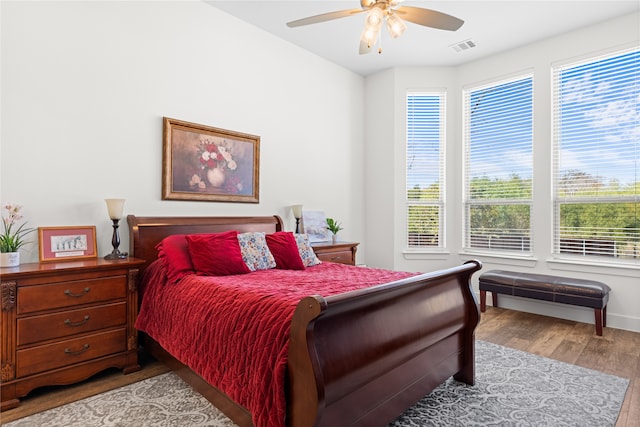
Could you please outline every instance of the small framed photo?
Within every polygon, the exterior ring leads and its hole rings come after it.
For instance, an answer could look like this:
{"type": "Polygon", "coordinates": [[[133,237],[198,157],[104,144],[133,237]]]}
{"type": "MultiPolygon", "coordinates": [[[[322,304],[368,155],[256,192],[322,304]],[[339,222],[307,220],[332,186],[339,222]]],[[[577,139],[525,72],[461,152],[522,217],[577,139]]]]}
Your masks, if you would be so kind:
{"type": "Polygon", "coordinates": [[[326,217],[324,211],[302,211],[302,228],[305,234],[307,234],[310,242],[322,242],[329,241],[327,230],[326,217]]]}
{"type": "Polygon", "coordinates": [[[97,258],[96,235],[96,226],[63,226],[61,227],[38,227],[39,241],[39,258],[41,262],[75,260],[97,258]]]}

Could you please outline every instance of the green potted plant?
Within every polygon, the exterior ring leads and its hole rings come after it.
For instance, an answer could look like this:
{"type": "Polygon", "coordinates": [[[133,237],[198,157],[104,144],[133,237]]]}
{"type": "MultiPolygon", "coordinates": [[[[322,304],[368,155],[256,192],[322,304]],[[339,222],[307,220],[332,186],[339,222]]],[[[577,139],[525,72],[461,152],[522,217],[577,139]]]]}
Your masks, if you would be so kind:
{"type": "Polygon", "coordinates": [[[332,240],[334,244],[337,240],[337,233],[341,230],[343,230],[340,223],[334,219],[332,218],[327,218],[326,221],[327,227],[326,227],[332,234],[332,240]]]}
{"type": "Polygon", "coordinates": [[[32,228],[25,228],[26,222],[18,226],[17,223],[22,217],[20,211],[23,207],[20,205],[8,203],[2,206],[7,212],[7,216],[2,216],[3,231],[0,235],[0,267],[12,267],[20,264],[20,259],[18,250],[27,243],[24,239],[26,235],[36,230],[32,228]]]}

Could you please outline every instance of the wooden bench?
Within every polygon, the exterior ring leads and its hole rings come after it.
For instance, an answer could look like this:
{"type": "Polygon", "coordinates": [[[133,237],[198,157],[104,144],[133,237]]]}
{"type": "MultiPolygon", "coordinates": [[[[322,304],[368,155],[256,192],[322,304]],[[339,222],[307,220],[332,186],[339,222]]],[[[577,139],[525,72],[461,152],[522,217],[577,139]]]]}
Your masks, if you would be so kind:
{"type": "Polygon", "coordinates": [[[602,336],[604,327],[606,327],[606,308],[610,290],[609,286],[601,282],[572,278],[498,270],[491,270],[479,276],[480,304],[481,313],[486,310],[486,291],[492,292],[492,302],[494,307],[498,307],[497,295],[502,294],[580,306],[593,308],[595,312],[596,335],[602,336]]]}

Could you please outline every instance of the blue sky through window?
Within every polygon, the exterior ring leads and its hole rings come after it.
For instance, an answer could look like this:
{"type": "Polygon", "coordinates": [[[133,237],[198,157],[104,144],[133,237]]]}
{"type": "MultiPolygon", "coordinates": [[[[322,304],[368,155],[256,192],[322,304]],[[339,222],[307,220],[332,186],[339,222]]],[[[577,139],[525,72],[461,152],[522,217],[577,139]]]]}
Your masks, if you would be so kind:
{"type": "Polygon", "coordinates": [[[441,145],[442,141],[443,107],[444,100],[442,94],[424,94],[416,93],[407,95],[407,190],[411,189],[417,186],[422,189],[428,188],[431,184],[439,183],[441,175],[441,145]]]}
{"type": "Polygon", "coordinates": [[[622,185],[630,185],[640,181],[640,51],[637,50],[581,64],[569,66],[560,69],[558,75],[557,100],[557,128],[560,150],[558,154],[560,177],[571,171],[579,171],[601,179],[605,185],[615,181],[622,185]]]}
{"type": "MultiPolygon", "coordinates": [[[[468,179],[488,178],[492,181],[507,181],[516,176],[524,180],[531,180],[533,172],[532,154],[533,134],[533,76],[528,76],[472,90],[468,93],[467,116],[468,135],[467,148],[468,179]]],[[[509,199],[520,197],[506,189],[498,198],[509,199]]]]}

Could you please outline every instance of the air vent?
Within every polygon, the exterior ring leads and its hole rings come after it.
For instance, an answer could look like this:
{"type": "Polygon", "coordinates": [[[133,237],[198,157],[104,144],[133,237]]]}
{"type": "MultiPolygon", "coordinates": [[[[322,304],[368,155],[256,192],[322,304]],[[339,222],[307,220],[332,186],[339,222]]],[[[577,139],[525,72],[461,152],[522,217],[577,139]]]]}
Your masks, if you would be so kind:
{"type": "Polygon", "coordinates": [[[462,52],[470,49],[476,47],[476,43],[473,40],[469,39],[464,41],[456,43],[449,46],[456,52],[462,52]]]}

